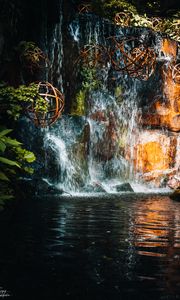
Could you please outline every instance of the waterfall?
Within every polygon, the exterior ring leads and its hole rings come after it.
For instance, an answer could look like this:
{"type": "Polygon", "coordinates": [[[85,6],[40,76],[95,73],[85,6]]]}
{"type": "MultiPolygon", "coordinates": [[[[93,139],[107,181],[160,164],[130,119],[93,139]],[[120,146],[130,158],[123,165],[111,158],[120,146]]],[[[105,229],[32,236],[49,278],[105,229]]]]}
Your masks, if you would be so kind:
{"type": "MultiPolygon", "coordinates": [[[[45,133],[44,139],[44,143],[46,154],[46,169],[44,177],[58,189],[68,192],[79,192],[92,190],[96,190],[97,186],[108,192],[116,192],[119,184],[130,182],[133,186],[141,182],[142,172],[135,170],[135,151],[137,142],[142,129],[139,128],[137,116],[141,117],[141,106],[143,90],[147,88],[147,83],[144,83],[137,79],[131,78],[124,74],[113,71],[109,63],[96,71],[100,84],[99,88],[90,90],[85,99],[85,112],[83,116],[64,115],[56,124],[45,133]],[[51,163],[54,167],[54,171],[48,171],[51,163]]],[[[84,45],[93,44],[108,46],[109,41],[108,37],[115,35],[119,37],[123,37],[130,33],[140,37],[148,35],[148,29],[131,29],[116,27],[106,20],[92,14],[78,14],[78,12],[68,25],[66,33],[74,46],[79,52],[84,45]]],[[[67,64],[68,68],[72,65],[72,74],[79,66],[75,64],[77,57],[70,56],[71,61],[64,61],[64,54],[65,48],[62,28],[63,20],[63,16],[61,11],[60,23],[55,26],[49,48],[51,63],[49,78],[61,91],[66,84],[63,72],[67,64]]],[[[76,90],[77,82],[69,82],[67,87],[76,90]]],[[[154,46],[158,48],[159,38],[158,37],[154,46]]],[[[158,62],[162,61],[162,56],[159,52],[158,62]]],[[[148,141],[148,136],[144,133],[144,140],[148,141]]],[[[153,87],[153,80],[150,79],[150,86],[153,87]]],[[[168,56],[163,59],[169,62],[168,56]]]]}

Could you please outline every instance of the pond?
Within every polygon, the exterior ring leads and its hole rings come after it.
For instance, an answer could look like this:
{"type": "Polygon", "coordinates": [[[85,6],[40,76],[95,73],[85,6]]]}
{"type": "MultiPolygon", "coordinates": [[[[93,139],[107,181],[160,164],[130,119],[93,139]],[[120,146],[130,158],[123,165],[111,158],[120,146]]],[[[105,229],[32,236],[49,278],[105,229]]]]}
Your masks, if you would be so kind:
{"type": "Polygon", "coordinates": [[[76,197],[64,196],[44,196],[34,198],[30,197],[20,202],[7,226],[1,229],[0,264],[0,296],[3,290],[10,295],[9,299],[73,299],[86,300],[95,299],[104,300],[121,299],[125,300],[130,299],[148,300],[153,299],[180,299],[180,202],[171,200],[167,195],[141,195],[124,193],[120,195],[80,195],[76,197]]]}

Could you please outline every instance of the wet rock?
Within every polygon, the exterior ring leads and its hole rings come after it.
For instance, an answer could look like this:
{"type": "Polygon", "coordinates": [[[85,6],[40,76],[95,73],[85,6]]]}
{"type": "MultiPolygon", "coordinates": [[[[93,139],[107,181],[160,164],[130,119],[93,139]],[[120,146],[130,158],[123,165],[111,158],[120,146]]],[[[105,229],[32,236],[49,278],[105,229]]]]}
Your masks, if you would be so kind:
{"type": "Polygon", "coordinates": [[[165,171],[161,170],[157,170],[150,172],[146,173],[142,175],[142,179],[146,182],[150,182],[153,186],[159,188],[167,186],[167,183],[170,177],[174,175],[175,175],[177,170],[174,168],[172,169],[166,169],[165,171]]]}
{"type": "Polygon", "coordinates": [[[153,171],[159,170],[163,171],[169,169],[174,162],[175,158],[176,148],[177,144],[177,140],[176,136],[170,136],[167,134],[157,130],[147,130],[140,132],[139,136],[137,140],[137,143],[134,149],[134,162],[136,171],[146,173],[153,171]]]}
{"type": "Polygon", "coordinates": [[[179,176],[177,175],[173,175],[175,176],[171,176],[171,177],[167,183],[167,185],[171,188],[175,190],[178,189],[180,189],[180,174],[179,176]]]}
{"type": "Polygon", "coordinates": [[[98,137],[98,141],[94,146],[93,152],[94,151],[96,157],[103,161],[111,160],[113,158],[119,147],[118,143],[119,141],[119,137],[117,131],[117,118],[114,113],[113,111],[105,111],[107,112],[101,111],[96,111],[90,115],[90,119],[97,122],[97,127],[101,128],[101,133],[98,137]]]}
{"type": "Polygon", "coordinates": [[[176,58],[177,48],[177,44],[174,40],[164,39],[161,50],[165,57],[171,57],[172,60],[167,63],[163,64],[161,71],[162,83],[162,91],[163,97],[156,100],[149,108],[147,113],[142,113],[141,124],[148,126],[161,127],[165,127],[172,131],[176,132],[180,132],[180,84],[176,83],[173,79],[172,70],[175,64],[176,58]]]}
{"type": "Polygon", "coordinates": [[[131,187],[130,183],[126,182],[128,183],[123,183],[119,185],[116,186],[117,193],[118,192],[134,192],[133,188],[131,187]]]}
{"type": "Polygon", "coordinates": [[[27,192],[32,195],[56,193],[61,194],[65,193],[65,191],[61,189],[60,189],[54,185],[50,184],[44,180],[43,179],[35,178],[33,179],[26,178],[19,180],[19,186],[22,192],[22,193],[26,194],[27,192]]]}
{"type": "Polygon", "coordinates": [[[106,190],[105,190],[100,182],[94,182],[86,186],[85,190],[86,192],[95,193],[106,193],[106,190]]]}
{"type": "Polygon", "coordinates": [[[177,51],[178,44],[177,43],[175,40],[167,39],[169,38],[165,38],[162,40],[161,51],[164,56],[169,56],[173,59],[176,59],[177,51]]]}
{"type": "Polygon", "coordinates": [[[171,198],[174,200],[180,201],[180,189],[177,189],[177,191],[176,189],[170,197],[171,198]]]}

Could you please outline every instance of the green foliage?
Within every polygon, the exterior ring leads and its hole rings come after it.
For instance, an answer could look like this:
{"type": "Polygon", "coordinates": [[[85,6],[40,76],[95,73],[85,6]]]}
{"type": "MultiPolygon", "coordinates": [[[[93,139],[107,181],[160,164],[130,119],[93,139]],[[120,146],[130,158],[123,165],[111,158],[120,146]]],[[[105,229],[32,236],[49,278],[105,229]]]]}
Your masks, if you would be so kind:
{"type": "Polygon", "coordinates": [[[124,12],[128,13],[137,14],[137,10],[136,10],[135,6],[126,1],[117,0],[113,0],[101,1],[101,2],[97,0],[98,1],[94,1],[94,9],[101,13],[102,15],[111,19],[114,19],[115,14],[123,11],[124,12]]]}
{"type": "Polygon", "coordinates": [[[20,115],[25,108],[30,105],[34,105],[33,106],[36,112],[47,112],[48,108],[48,102],[42,97],[38,94],[38,85],[34,83],[33,83],[28,86],[22,85],[21,85],[17,88],[15,88],[11,86],[6,86],[5,84],[1,84],[0,87],[0,108],[5,106],[7,114],[15,120],[17,120],[20,116],[20,115]]]}
{"type": "Polygon", "coordinates": [[[33,170],[32,168],[27,167],[27,164],[31,163],[35,161],[35,155],[31,152],[27,150],[22,148],[22,143],[12,138],[8,135],[12,132],[12,129],[0,128],[0,184],[0,208],[1,210],[6,201],[13,198],[13,189],[12,187],[18,176],[23,172],[27,172],[32,174],[33,170]]]}
{"type": "Polygon", "coordinates": [[[87,67],[83,66],[80,70],[80,75],[82,83],[81,85],[81,89],[77,92],[75,100],[72,105],[71,112],[71,114],[81,116],[85,114],[85,106],[86,102],[85,101],[88,96],[88,94],[90,91],[98,89],[101,85],[101,83],[99,79],[98,80],[97,72],[96,68],[87,67]]]}
{"type": "Polygon", "coordinates": [[[76,115],[81,116],[85,114],[85,104],[86,94],[86,90],[81,90],[77,93],[76,97],[76,101],[74,101],[72,106],[71,113],[72,115],[76,115]]]}
{"type": "MultiPolygon", "coordinates": [[[[154,20],[160,13],[160,5],[159,1],[147,1],[144,5],[144,14],[142,8],[140,14],[135,5],[138,5],[138,1],[132,1],[134,5],[130,4],[129,1],[122,0],[108,0],[106,1],[95,1],[94,10],[98,12],[102,15],[114,21],[114,18],[117,13],[123,12],[127,13],[130,18],[130,26],[139,27],[147,27],[155,31],[161,32],[167,34],[171,38],[179,42],[180,42],[180,11],[177,11],[176,14],[172,14],[168,17],[164,18],[164,17],[159,21],[157,25],[154,26],[154,20]],[[147,12],[151,12],[151,17],[147,16],[147,12]]],[[[122,21],[123,23],[123,18],[122,21]]]]}
{"type": "Polygon", "coordinates": [[[97,69],[95,68],[85,67],[83,66],[80,71],[80,74],[82,78],[82,88],[88,91],[93,90],[94,90],[98,89],[101,85],[101,83],[99,79],[98,78],[97,73],[97,69]]]}

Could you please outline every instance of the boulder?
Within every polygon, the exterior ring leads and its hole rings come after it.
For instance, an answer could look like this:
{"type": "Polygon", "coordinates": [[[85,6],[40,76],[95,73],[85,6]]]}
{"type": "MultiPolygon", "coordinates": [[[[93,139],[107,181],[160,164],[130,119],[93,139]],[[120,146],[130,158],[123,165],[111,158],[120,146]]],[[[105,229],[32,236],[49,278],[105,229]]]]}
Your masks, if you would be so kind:
{"type": "Polygon", "coordinates": [[[180,176],[176,175],[173,175],[173,177],[172,175],[167,183],[167,185],[171,188],[175,190],[178,189],[180,189],[180,176]]]}
{"type": "Polygon", "coordinates": [[[134,192],[133,188],[131,187],[130,183],[126,182],[121,184],[120,184],[116,186],[117,193],[118,192],[134,192]]]}
{"type": "Polygon", "coordinates": [[[179,201],[180,201],[180,189],[177,190],[176,189],[170,197],[171,198],[174,200],[179,201]]]}
{"type": "Polygon", "coordinates": [[[106,193],[106,191],[103,187],[101,183],[97,181],[98,182],[93,182],[89,184],[85,187],[85,191],[91,193],[106,193]]]}

